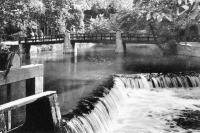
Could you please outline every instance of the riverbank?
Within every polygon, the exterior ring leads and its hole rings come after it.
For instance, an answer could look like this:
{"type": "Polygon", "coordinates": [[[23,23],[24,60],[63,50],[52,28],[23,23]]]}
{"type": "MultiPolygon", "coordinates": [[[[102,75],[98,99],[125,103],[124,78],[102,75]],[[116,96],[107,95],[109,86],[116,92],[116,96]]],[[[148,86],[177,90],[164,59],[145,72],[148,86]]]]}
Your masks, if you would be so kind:
{"type": "Polygon", "coordinates": [[[200,43],[198,42],[190,42],[184,43],[186,42],[181,42],[180,45],[178,45],[177,49],[178,47],[178,54],[181,55],[193,56],[200,57],[200,43]]]}

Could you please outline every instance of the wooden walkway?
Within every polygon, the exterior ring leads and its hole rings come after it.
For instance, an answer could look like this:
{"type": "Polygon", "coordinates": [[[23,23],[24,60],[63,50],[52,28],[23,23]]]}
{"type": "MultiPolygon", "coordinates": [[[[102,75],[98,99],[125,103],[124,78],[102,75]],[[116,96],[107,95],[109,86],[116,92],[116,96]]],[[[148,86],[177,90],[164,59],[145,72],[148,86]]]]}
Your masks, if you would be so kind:
{"type": "Polygon", "coordinates": [[[29,38],[25,37],[21,37],[19,40],[19,44],[24,44],[37,45],[48,44],[63,43],[64,41],[64,35],[60,34],[61,35],[52,35],[48,36],[36,37],[29,38]]]}
{"type": "Polygon", "coordinates": [[[122,40],[123,42],[128,43],[155,43],[153,35],[149,34],[142,34],[128,33],[123,33],[121,34],[122,40]]]}
{"type": "MultiPolygon", "coordinates": [[[[115,43],[116,39],[116,33],[97,33],[93,34],[85,33],[80,33],[76,34],[70,34],[70,39],[71,43],[77,43],[75,42],[82,43],[87,43],[91,42],[98,43],[115,43]]],[[[64,41],[64,35],[62,34],[58,35],[55,35],[39,37],[27,38],[20,38],[19,40],[19,44],[23,44],[36,45],[48,44],[63,43],[64,41]]],[[[141,34],[127,33],[123,33],[121,34],[122,40],[123,42],[128,43],[155,43],[153,36],[148,34],[141,34]]]]}

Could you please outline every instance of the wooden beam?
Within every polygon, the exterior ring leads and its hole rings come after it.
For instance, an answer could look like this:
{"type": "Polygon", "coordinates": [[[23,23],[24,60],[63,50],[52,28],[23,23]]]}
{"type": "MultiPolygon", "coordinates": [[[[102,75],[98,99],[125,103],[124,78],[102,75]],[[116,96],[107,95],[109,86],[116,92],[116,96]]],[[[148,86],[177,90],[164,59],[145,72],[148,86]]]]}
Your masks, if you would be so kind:
{"type": "Polygon", "coordinates": [[[39,64],[35,65],[31,65],[23,66],[19,68],[10,69],[10,71],[5,79],[4,76],[5,72],[4,71],[0,71],[0,85],[3,85],[15,82],[24,80],[33,78],[38,77],[40,77],[44,75],[43,69],[43,65],[42,64],[39,64]]]}
{"type": "Polygon", "coordinates": [[[26,105],[32,103],[37,100],[43,97],[44,97],[56,94],[56,92],[54,91],[49,91],[45,92],[34,95],[20,99],[14,101],[1,105],[0,106],[0,112],[3,112],[15,109],[26,105]]]}

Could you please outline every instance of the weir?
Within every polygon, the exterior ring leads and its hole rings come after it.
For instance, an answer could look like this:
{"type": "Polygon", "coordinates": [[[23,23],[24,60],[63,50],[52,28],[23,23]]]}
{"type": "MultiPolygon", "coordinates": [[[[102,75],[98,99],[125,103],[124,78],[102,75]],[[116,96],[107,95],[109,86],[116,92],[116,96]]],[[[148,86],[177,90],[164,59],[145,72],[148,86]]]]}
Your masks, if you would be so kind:
{"type": "MultiPolygon", "coordinates": [[[[165,89],[167,91],[173,88],[175,90],[193,88],[198,88],[200,85],[200,78],[199,74],[190,72],[184,73],[172,73],[164,74],[160,73],[146,74],[119,75],[115,75],[106,82],[106,84],[100,86],[89,96],[80,100],[76,108],[75,108],[70,112],[66,115],[62,117],[64,118],[63,130],[68,133],[104,133],[108,132],[110,133],[118,131],[112,129],[116,127],[115,123],[116,116],[118,118],[119,113],[123,108],[124,104],[130,103],[135,101],[130,101],[129,97],[135,93],[128,93],[134,90],[148,90],[149,93],[152,89],[161,90],[165,89]]],[[[127,133],[138,132],[142,132],[147,130],[143,129],[132,128],[130,127],[136,125],[140,122],[133,119],[134,120],[126,120],[129,121],[136,121],[136,123],[125,128],[124,129],[127,133]]],[[[117,132],[123,131],[123,120],[120,122],[121,129],[117,132]]],[[[136,115],[137,112],[133,112],[132,116],[136,115]]],[[[152,129],[151,132],[155,132],[156,129],[152,129]]],[[[163,98],[167,94],[163,93],[163,98]]],[[[153,94],[158,94],[153,91],[153,94]]],[[[136,104],[142,104],[141,102],[136,104]]],[[[128,107],[126,111],[130,109],[128,107]]],[[[150,104],[146,106],[151,106],[150,104]]],[[[124,113],[120,115],[125,115],[124,113]]],[[[122,117],[123,119],[127,117],[122,117]]],[[[158,125],[154,125],[155,127],[158,125]]],[[[180,130],[179,128],[176,130],[180,130]]],[[[137,97],[137,91],[136,94],[137,97]]]]}

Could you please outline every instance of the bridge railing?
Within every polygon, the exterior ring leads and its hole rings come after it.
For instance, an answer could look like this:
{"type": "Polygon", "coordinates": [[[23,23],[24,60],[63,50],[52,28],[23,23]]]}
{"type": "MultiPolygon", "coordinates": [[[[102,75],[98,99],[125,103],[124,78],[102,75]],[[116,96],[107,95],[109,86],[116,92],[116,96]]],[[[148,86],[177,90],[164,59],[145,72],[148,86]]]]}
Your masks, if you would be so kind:
{"type": "Polygon", "coordinates": [[[64,40],[64,35],[62,34],[56,34],[54,35],[45,36],[41,36],[27,37],[20,37],[19,40],[19,44],[24,43],[33,43],[36,42],[34,43],[38,42],[38,43],[42,42],[46,42],[59,41],[64,40]]]}
{"type": "Polygon", "coordinates": [[[140,42],[138,41],[142,42],[142,41],[146,42],[146,41],[150,42],[154,41],[154,38],[152,34],[143,34],[129,33],[122,33],[121,36],[123,41],[134,41],[138,42],[136,41],[140,42]]]}
{"type": "Polygon", "coordinates": [[[3,104],[0,105],[0,131],[1,133],[14,132],[35,132],[35,130],[38,132],[46,132],[45,130],[52,132],[56,132],[59,131],[59,128],[61,120],[61,115],[59,106],[57,100],[57,96],[56,92],[52,91],[46,91],[48,92],[44,92],[19,99],[3,104]],[[14,128],[11,128],[11,121],[8,121],[10,125],[7,125],[6,122],[7,122],[5,112],[10,112],[21,107],[25,107],[26,111],[25,118],[26,116],[26,120],[24,124],[14,128]],[[44,127],[48,125],[48,130],[44,127]]]}
{"type": "MultiPolygon", "coordinates": [[[[74,34],[70,34],[70,40],[73,41],[81,41],[85,42],[96,41],[115,41],[116,39],[116,33],[78,33],[74,34]]],[[[30,37],[32,38],[23,37],[19,39],[19,44],[23,44],[27,43],[32,44],[42,44],[44,43],[49,44],[53,43],[62,42],[64,41],[64,34],[55,34],[57,35],[53,35],[38,37],[30,37]]],[[[133,42],[137,43],[141,42],[148,43],[153,43],[155,42],[154,38],[152,34],[147,34],[129,33],[121,33],[122,41],[129,42],[133,42]]],[[[186,40],[187,41],[196,41],[200,42],[200,36],[193,36],[186,40]]],[[[178,39],[179,41],[183,41],[185,40],[181,38],[179,39],[178,37],[174,36],[174,38],[178,39]]],[[[157,35],[156,38],[158,38],[157,35]]]]}
{"type": "Polygon", "coordinates": [[[96,34],[90,33],[79,33],[77,34],[70,34],[70,39],[72,40],[74,40],[78,41],[76,40],[83,41],[93,41],[97,40],[95,41],[103,40],[112,41],[116,39],[116,34],[114,33],[94,33],[96,34]]]}

